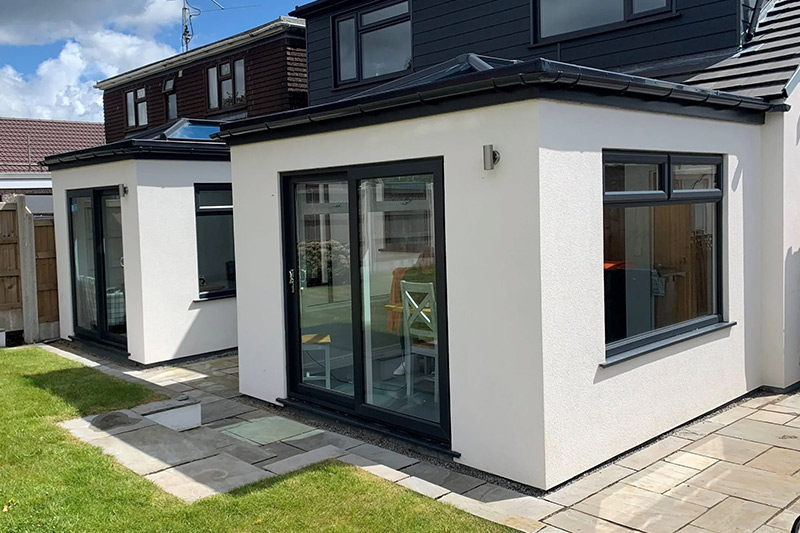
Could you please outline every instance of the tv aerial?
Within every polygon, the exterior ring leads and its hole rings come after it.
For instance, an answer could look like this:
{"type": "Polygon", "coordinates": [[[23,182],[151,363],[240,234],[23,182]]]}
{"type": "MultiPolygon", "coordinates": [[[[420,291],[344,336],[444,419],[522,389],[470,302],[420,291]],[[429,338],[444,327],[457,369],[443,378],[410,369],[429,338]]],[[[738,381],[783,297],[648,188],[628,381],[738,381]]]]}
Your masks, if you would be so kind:
{"type": "Polygon", "coordinates": [[[210,0],[217,8],[203,10],[190,4],[188,0],[182,0],[183,4],[182,11],[182,25],[181,44],[182,52],[189,52],[190,43],[194,36],[193,22],[193,18],[197,17],[205,12],[214,11],[228,11],[236,9],[241,9],[258,7],[260,5],[255,5],[239,6],[227,8],[216,0],[210,0]]]}

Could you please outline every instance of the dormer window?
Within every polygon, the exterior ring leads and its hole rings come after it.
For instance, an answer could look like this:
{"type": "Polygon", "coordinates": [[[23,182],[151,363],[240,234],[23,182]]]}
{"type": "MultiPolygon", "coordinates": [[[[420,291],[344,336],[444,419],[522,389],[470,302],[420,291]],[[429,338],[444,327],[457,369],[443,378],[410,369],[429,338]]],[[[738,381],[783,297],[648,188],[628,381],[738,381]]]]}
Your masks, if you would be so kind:
{"type": "Polygon", "coordinates": [[[538,13],[538,25],[536,36],[538,41],[560,40],[623,26],[641,18],[671,11],[673,0],[534,0],[534,14],[538,13]]]}
{"type": "Polygon", "coordinates": [[[336,66],[336,79],[340,84],[362,81],[369,81],[402,73],[411,69],[412,63],[412,38],[409,1],[403,1],[385,4],[350,13],[335,20],[336,66]]]}
{"type": "Polygon", "coordinates": [[[128,128],[134,128],[148,125],[146,94],[145,88],[139,88],[132,91],[125,92],[127,124],[128,128]]]}
{"type": "Polygon", "coordinates": [[[164,80],[163,88],[163,92],[165,95],[167,116],[167,120],[171,120],[176,119],[178,115],[177,108],[177,95],[175,91],[175,77],[171,77],[164,80]]]}
{"type": "Polygon", "coordinates": [[[244,59],[239,59],[234,61],[226,60],[207,70],[208,90],[208,109],[213,110],[231,107],[244,103],[246,99],[245,82],[245,72],[244,59]]]}

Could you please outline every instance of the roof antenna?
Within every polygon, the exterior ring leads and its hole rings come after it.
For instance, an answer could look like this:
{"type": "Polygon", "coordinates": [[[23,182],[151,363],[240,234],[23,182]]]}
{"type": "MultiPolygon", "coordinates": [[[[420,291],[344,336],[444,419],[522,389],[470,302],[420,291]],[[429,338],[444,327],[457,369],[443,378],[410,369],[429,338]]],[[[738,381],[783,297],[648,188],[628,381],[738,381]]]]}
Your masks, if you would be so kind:
{"type": "Polygon", "coordinates": [[[182,43],[182,52],[189,52],[189,44],[194,35],[192,22],[192,18],[201,14],[201,10],[189,4],[188,0],[183,0],[182,15],[182,35],[181,39],[182,43]]]}

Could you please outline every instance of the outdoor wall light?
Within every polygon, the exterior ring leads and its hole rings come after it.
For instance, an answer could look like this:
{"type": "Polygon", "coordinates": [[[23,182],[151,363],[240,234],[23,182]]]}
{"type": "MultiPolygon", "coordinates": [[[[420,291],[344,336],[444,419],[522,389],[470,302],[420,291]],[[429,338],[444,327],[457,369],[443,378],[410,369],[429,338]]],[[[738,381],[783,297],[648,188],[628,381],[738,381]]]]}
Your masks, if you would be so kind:
{"type": "Polygon", "coordinates": [[[119,190],[119,194],[120,198],[127,196],[129,191],[128,187],[124,184],[119,184],[118,186],[119,190]]]}
{"type": "Polygon", "coordinates": [[[501,159],[500,152],[494,149],[494,146],[490,144],[491,145],[484,145],[483,150],[484,170],[489,171],[494,169],[501,159]]]}

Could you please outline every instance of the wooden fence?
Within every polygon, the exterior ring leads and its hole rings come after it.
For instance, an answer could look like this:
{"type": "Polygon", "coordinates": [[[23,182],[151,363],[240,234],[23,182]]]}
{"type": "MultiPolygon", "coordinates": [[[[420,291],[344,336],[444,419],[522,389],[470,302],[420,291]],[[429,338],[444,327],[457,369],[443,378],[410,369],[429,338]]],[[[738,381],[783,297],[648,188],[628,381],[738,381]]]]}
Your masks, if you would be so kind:
{"type": "Polygon", "coordinates": [[[36,220],[26,207],[24,196],[18,196],[16,202],[0,203],[0,328],[10,331],[24,330],[25,342],[33,342],[58,336],[59,311],[54,228],[52,220],[36,220]]]}

